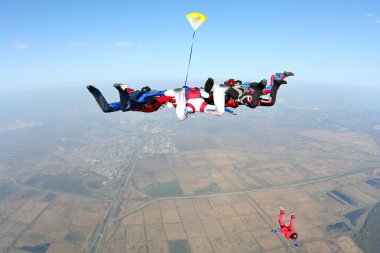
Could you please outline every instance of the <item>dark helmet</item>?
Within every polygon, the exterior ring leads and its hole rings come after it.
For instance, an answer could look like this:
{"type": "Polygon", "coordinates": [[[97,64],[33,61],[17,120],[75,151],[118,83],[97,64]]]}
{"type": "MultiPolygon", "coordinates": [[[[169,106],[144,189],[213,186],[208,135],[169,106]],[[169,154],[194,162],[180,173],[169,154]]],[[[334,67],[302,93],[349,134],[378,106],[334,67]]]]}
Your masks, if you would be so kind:
{"type": "Polygon", "coordinates": [[[293,232],[290,236],[291,239],[297,239],[298,238],[298,234],[295,232],[293,232]]]}
{"type": "Polygon", "coordinates": [[[236,82],[236,85],[241,85],[242,83],[242,81],[240,80],[236,80],[235,84],[236,82]]]}
{"type": "Polygon", "coordinates": [[[235,79],[230,79],[226,81],[225,80],[224,84],[230,86],[234,86],[236,84],[235,79]]]}
{"type": "Polygon", "coordinates": [[[141,91],[145,93],[146,92],[152,91],[150,90],[152,89],[148,86],[144,86],[146,87],[141,88],[141,91]]]}

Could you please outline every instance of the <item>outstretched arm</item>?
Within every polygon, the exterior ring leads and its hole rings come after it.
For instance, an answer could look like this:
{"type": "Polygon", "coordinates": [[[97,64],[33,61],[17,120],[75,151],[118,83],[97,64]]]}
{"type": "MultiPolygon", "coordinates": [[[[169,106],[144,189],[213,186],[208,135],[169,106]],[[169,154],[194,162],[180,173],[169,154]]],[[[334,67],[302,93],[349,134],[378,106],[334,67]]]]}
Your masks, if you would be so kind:
{"type": "Polygon", "coordinates": [[[285,210],[281,209],[280,212],[278,222],[279,220],[279,224],[281,228],[282,227],[286,226],[284,222],[283,221],[283,215],[285,212],[285,210]]]}
{"type": "Polygon", "coordinates": [[[146,92],[139,97],[138,102],[139,103],[143,103],[150,99],[151,98],[155,96],[163,96],[165,92],[166,91],[148,91],[150,92],[146,92]]]}

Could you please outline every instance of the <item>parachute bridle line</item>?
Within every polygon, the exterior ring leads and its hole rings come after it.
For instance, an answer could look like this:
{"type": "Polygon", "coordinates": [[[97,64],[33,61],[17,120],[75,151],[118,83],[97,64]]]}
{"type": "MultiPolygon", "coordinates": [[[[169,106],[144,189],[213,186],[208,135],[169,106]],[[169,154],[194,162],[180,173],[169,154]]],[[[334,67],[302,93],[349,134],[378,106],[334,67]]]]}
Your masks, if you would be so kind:
{"type": "Polygon", "coordinates": [[[195,32],[194,30],[193,34],[191,48],[189,58],[188,64],[186,77],[185,81],[185,85],[186,87],[188,76],[189,70],[191,62],[193,47],[194,39],[196,30],[195,32]]]}

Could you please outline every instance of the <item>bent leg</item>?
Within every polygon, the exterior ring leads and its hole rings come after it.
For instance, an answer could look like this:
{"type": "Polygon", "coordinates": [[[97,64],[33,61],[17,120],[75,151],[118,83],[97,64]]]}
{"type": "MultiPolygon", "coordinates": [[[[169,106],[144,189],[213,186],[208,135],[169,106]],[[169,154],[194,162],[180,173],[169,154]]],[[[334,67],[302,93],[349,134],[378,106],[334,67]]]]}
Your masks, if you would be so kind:
{"type": "Polygon", "coordinates": [[[186,105],[185,90],[181,88],[182,89],[177,89],[174,91],[174,95],[176,102],[176,114],[179,120],[183,120],[187,118],[186,105]]]}
{"type": "Polygon", "coordinates": [[[102,94],[98,89],[93,86],[89,85],[87,88],[94,97],[96,101],[102,110],[103,112],[107,113],[117,111],[121,110],[120,109],[120,103],[115,102],[115,103],[108,104],[108,103],[102,94]]]}
{"type": "Polygon", "coordinates": [[[225,93],[227,89],[227,87],[216,87],[218,88],[214,89],[214,103],[216,108],[215,112],[216,111],[218,115],[223,115],[225,111],[225,93]]]}
{"type": "Polygon", "coordinates": [[[262,93],[263,88],[256,87],[255,89],[254,87],[254,93],[250,96],[252,96],[252,100],[251,103],[247,103],[246,105],[251,108],[253,109],[254,108],[261,104],[260,100],[260,96],[262,93]]]}
{"type": "Polygon", "coordinates": [[[271,90],[269,100],[261,99],[260,102],[260,106],[273,106],[275,104],[276,100],[277,92],[280,86],[280,85],[276,83],[275,82],[271,88],[271,90]]]}
{"type": "Polygon", "coordinates": [[[213,87],[214,83],[214,79],[210,78],[209,77],[205,83],[204,90],[208,93],[210,93],[213,87]]]}
{"type": "Polygon", "coordinates": [[[124,112],[130,110],[130,100],[129,93],[120,87],[120,85],[114,85],[114,87],[118,90],[120,99],[120,110],[124,112]]]}
{"type": "Polygon", "coordinates": [[[243,101],[245,105],[251,108],[254,108],[260,105],[260,97],[262,94],[264,88],[265,88],[267,84],[267,80],[265,78],[258,83],[257,82],[249,83],[250,88],[254,90],[254,92],[250,94],[252,100],[247,103],[246,101],[243,101]]]}

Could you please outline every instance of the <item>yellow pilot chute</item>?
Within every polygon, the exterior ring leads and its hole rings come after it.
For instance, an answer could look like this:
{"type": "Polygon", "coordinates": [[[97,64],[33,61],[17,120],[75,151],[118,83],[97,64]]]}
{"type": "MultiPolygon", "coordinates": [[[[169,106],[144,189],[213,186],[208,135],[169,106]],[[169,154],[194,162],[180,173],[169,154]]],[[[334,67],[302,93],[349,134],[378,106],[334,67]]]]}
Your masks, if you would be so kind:
{"type": "Polygon", "coordinates": [[[188,14],[187,13],[186,17],[188,20],[194,31],[193,34],[192,42],[189,59],[187,72],[185,81],[185,85],[187,85],[187,81],[189,72],[189,68],[190,66],[192,53],[194,40],[195,33],[198,28],[204,23],[205,23],[207,19],[206,16],[198,12],[193,12],[188,14]]]}
{"type": "Polygon", "coordinates": [[[195,31],[204,23],[207,21],[207,17],[204,15],[198,12],[194,12],[187,14],[186,17],[194,30],[195,31]]]}

